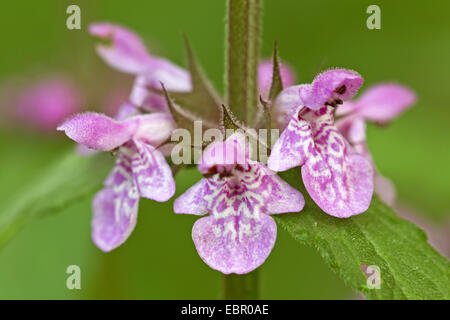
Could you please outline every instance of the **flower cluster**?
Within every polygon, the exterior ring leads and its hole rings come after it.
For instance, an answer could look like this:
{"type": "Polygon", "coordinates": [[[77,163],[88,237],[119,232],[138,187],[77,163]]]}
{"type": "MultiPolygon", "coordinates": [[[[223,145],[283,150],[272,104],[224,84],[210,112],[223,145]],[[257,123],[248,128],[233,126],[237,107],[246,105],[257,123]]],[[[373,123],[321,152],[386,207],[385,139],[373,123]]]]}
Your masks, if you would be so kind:
{"type": "MultiPolygon", "coordinates": [[[[271,111],[283,131],[273,147],[267,165],[251,158],[251,147],[245,134],[238,131],[223,141],[216,141],[206,146],[197,168],[205,177],[174,201],[174,213],[201,215],[210,214],[196,221],[193,228],[192,236],[199,255],[209,266],[226,274],[250,272],[262,264],[271,252],[276,239],[276,223],[269,215],[301,211],[305,204],[303,196],[275,173],[301,166],[302,180],[310,196],[324,212],[335,217],[344,218],[363,213],[369,207],[374,189],[374,173],[373,164],[365,140],[364,120],[384,123],[415,102],[414,94],[406,88],[392,84],[376,86],[356,100],[351,102],[364,81],[357,72],[343,69],[331,69],[317,76],[311,84],[294,85],[295,74],[283,64],[279,71],[285,88],[271,104],[271,111]]],[[[158,201],[167,201],[175,193],[175,184],[171,168],[166,160],[165,146],[177,124],[165,97],[161,92],[161,82],[169,92],[190,92],[193,88],[190,73],[164,59],[150,55],[141,41],[134,33],[122,27],[107,23],[90,25],[90,33],[111,43],[97,45],[97,52],[109,65],[121,71],[135,75],[136,79],[128,102],[123,105],[114,119],[98,113],[82,113],[67,120],[57,129],[64,131],[68,137],[87,148],[104,151],[114,151],[117,156],[116,165],[104,184],[104,188],[93,199],[92,239],[101,250],[109,251],[119,246],[128,238],[136,223],[139,197],[143,197],[158,201]]],[[[259,65],[258,78],[262,99],[267,99],[273,72],[272,62],[264,61],[259,65]]]]}

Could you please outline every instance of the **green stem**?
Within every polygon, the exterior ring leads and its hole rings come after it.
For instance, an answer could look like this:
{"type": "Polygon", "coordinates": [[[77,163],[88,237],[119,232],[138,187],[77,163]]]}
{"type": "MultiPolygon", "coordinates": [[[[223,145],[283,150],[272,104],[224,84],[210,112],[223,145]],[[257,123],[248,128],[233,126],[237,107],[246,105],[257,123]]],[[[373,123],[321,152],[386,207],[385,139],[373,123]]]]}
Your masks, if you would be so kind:
{"type": "MultiPolygon", "coordinates": [[[[259,98],[258,94],[257,75],[257,68],[259,59],[260,37],[260,27],[262,0],[228,0],[227,13],[227,18],[226,43],[227,47],[226,60],[226,100],[230,109],[237,118],[249,124],[255,120],[259,98]]],[[[252,272],[244,275],[239,275],[233,274],[224,276],[224,290],[223,294],[225,299],[258,299],[259,283],[259,272],[256,270],[252,272]]]]}
{"type": "Polygon", "coordinates": [[[257,74],[257,69],[259,57],[260,41],[260,34],[262,0],[228,0],[227,25],[227,29],[226,44],[227,48],[226,67],[226,88],[227,102],[232,112],[240,119],[249,124],[255,117],[259,99],[258,95],[257,74]]]}
{"type": "Polygon", "coordinates": [[[229,275],[225,275],[224,280],[224,294],[223,298],[229,300],[253,300],[259,298],[259,270],[257,269],[247,274],[241,275],[233,274],[229,275]]]}

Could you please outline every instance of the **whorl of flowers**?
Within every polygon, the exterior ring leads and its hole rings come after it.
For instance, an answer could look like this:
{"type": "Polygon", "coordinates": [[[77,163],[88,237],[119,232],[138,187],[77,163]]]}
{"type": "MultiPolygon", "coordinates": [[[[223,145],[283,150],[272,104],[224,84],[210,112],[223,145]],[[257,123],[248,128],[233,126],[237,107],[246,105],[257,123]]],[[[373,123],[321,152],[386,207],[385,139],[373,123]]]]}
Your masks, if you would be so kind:
{"type": "MultiPolygon", "coordinates": [[[[353,100],[364,80],[357,72],[344,69],[331,69],[317,75],[310,84],[294,85],[295,73],[285,65],[275,65],[276,60],[261,62],[258,72],[261,101],[260,112],[252,124],[240,122],[226,107],[218,103],[212,113],[221,114],[220,120],[204,119],[207,127],[221,129],[237,129],[237,131],[221,140],[203,143],[203,149],[197,167],[204,177],[174,201],[174,212],[206,216],[197,220],[192,231],[192,237],[200,257],[212,268],[226,274],[250,272],[262,264],[271,252],[276,239],[277,227],[270,215],[301,211],[305,203],[303,195],[278,176],[277,172],[301,166],[301,179],[312,200],[327,214],[340,218],[364,213],[369,207],[374,189],[379,190],[386,202],[392,199],[393,189],[376,186],[389,184],[375,169],[365,140],[365,122],[386,123],[413,104],[416,96],[408,88],[395,84],[383,84],[372,87],[357,99],[353,100]],[[258,157],[253,157],[250,129],[269,129],[267,123],[275,123],[282,132],[272,148],[267,163],[258,157]],[[269,102],[276,70],[285,89],[269,102]],[[269,114],[272,121],[261,121],[269,114]]],[[[129,237],[136,223],[139,199],[143,197],[157,201],[167,201],[175,194],[174,167],[170,158],[172,144],[170,138],[174,131],[190,126],[189,121],[200,120],[208,113],[201,100],[194,100],[197,104],[188,110],[182,103],[196,89],[195,78],[191,71],[185,70],[164,59],[150,55],[139,37],[129,30],[111,23],[98,23],[90,26],[90,34],[110,42],[97,45],[97,51],[106,63],[120,71],[135,75],[136,79],[128,101],[121,108],[114,119],[98,113],[87,112],[73,116],[57,127],[71,139],[90,149],[113,152],[117,159],[114,168],[93,200],[92,238],[101,250],[109,251],[118,247],[129,237]]]]}

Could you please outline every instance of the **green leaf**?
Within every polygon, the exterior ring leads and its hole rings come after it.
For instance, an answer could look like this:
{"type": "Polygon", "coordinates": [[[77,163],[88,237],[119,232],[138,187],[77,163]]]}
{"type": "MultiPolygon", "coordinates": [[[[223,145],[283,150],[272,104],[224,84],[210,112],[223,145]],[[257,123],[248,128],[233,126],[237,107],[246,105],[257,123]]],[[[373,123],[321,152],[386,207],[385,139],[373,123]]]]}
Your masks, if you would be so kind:
{"type": "Polygon", "coordinates": [[[227,103],[233,113],[247,125],[253,126],[256,119],[257,108],[259,100],[257,77],[257,70],[259,58],[261,12],[262,0],[228,0],[227,31],[227,35],[226,44],[227,48],[226,71],[226,85],[227,103]]]}
{"type": "Polygon", "coordinates": [[[0,249],[28,223],[33,220],[49,214],[56,213],[61,211],[86,197],[90,196],[96,191],[100,189],[103,181],[108,171],[112,169],[111,157],[100,155],[85,157],[79,156],[72,150],[66,154],[43,170],[35,179],[16,194],[15,198],[0,209],[0,249]]]}
{"type": "Polygon", "coordinates": [[[170,91],[169,93],[176,104],[182,107],[189,112],[197,115],[201,114],[202,119],[214,124],[218,124],[220,119],[217,111],[223,102],[211,83],[208,79],[197,61],[189,43],[186,37],[184,36],[186,55],[187,55],[188,69],[191,76],[193,89],[189,92],[180,92],[170,91]]]}
{"type": "Polygon", "coordinates": [[[450,263],[427,243],[426,234],[414,224],[397,216],[393,210],[384,204],[374,195],[370,208],[362,214],[345,219],[335,218],[324,213],[313,201],[308,195],[301,181],[300,170],[296,168],[280,174],[286,181],[300,190],[305,197],[306,205],[302,212],[297,213],[273,216],[281,227],[287,230],[290,235],[300,242],[315,247],[328,265],[334,271],[350,286],[363,292],[368,299],[449,299],[450,277],[450,263]],[[362,265],[370,266],[374,265],[379,267],[381,272],[381,282],[380,289],[369,289],[367,285],[367,279],[361,268],[362,265]]]}

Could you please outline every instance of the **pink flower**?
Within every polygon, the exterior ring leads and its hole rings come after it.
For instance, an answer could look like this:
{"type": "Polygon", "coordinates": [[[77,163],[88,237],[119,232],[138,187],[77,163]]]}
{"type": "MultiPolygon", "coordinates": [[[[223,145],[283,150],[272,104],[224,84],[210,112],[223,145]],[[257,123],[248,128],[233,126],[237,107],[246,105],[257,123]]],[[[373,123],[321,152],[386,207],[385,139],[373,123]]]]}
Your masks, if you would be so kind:
{"type": "Polygon", "coordinates": [[[392,83],[374,85],[368,89],[356,100],[345,102],[337,111],[336,115],[358,116],[360,118],[374,122],[383,124],[389,122],[414,104],[416,100],[416,96],[414,92],[404,86],[392,83]]]}
{"type": "MultiPolygon", "coordinates": [[[[155,57],[149,54],[145,46],[139,37],[130,30],[114,24],[108,23],[96,23],[90,25],[89,32],[93,35],[105,40],[109,40],[111,44],[97,44],[97,52],[107,64],[120,71],[136,75],[136,77],[129,100],[133,104],[151,112],[158,112],[162,111],[167,112],[167,106],[164,97],[151,89],[160,90],[162,81],[168,91],[183,92],[187,92],[192,89],[192,85],[190,75],[186,70],[175,65],[166,59],[155,57]]],[[[258,79],[260,88],[260,92],[263,97],[267,96],[272,80],[272,61],[265,60],[260,63],[258,70],[258,79]]],[[[289,67],[282,64],[280,70],[284,86],[289,86],[293,84],[295,80],[295,74],[289,67]]]]}
{"type": "Polygon", "coordinates": [[[12,113],[19,120],[39,129],[47,131],[53,131],[59,123],[72,114],[80,109],[81,103],[81,98],[78,89],[67,79],[61,76],[51,76],[42,78],[24,88],[20,89],[21,91],[12,95],[11,102],[15,109],[12,113]]]}
{"type": "Polygon", "coordinates": [[[89,32],[93,35],[105,40],[109,40],[111,44],[97,44],[97,52],[103,59],[106,63],[120,71],[136,75],[136,78],[130,98],[131,103],[147,110],[156,112],[167,111],[167,106],[163,96],[148,89],[153,89],[160,90],[162,81],[168,91],[179,91],[181,92],[190,91],[192,86],[190,76],[188,72],[165,59],[152,56],[148,52],[145,46],[139,37],[131,31],[123,27],[109,23],[96,23],[90,25],[89,32]]]}
{"type": "Polygon", "coordinates": [[[198,168],[206,176],[174,201],[174,209],[175,213],[203,215],[209,212],[209,216],[197,220],[193,227],[192,236],[199,255],[210,267],[226,274],[233,273],[242,274],[250,272],[261,265],[269,255],[275,243],[277,230],[275,221],[268,215],[289,212],[299,212],[304,206],[304,200],[302,194],[288,184],[262,164],[250,159],[250,147],[243,134],[235,133],[224,142],[214,142],[206,148],[198,168]]]}
{"type": "Polygon", "coordinates": [[[57,130],[65,132],[68,137],[89,148],[104,151],[118,150],[117,160],[114,169],[104,183],[105,188],[96,195],[93,201],[92,237],[95,244],[103,251],[109,251],[119,246],[128,238],[135,226],[137,214],[139,198],[143,197],[163,202],[172,197],[175,191],[175,184],[171,170],[164,157],[156,148],[169,138],[174,126],[173,120],[168,113],[155,113],[130,117],[122,121],[117,121],[101,114],[88,112],[74,116],[63,123],[57,130]]]}
{"type": "MultiPolygon", "coordinates": [[[[353,97],[362,84],[363,80],[357,72],[341,69],[333,69],[318,75],[311,84],[295,86],[283,90],[278,97],[276,103],[277,110],[283,114],[282,119],[290,119],[287,126],[274,146],[268,161],[268,168],[277,171],[284,171],[297,166],[302,166],[302,176],[304,184],[311,197],[323,211],[333,216],[343,218],[362,213],[369,207],[373,191],[373,171],[371,163],[362,156],[357,154],[338,130],[334,124],[333,112],[336,106],[353,97]]],[[[286,125],[283,120],[282,127],[286,125]]]]}
{"type": "MultiPolygon", "coordinates": [[[[336,110],[336,115],[342,117],[335,123],[338,129],[350,143],[355,151],[373,162],[366,141],[366,120],[381,124],[385,124],[389,122],[415,103],[416,99],[414,92],[403,86],[396,84],[379,84],[368,89],[356,100],[346,102],[336,110]]],[[[377,172],[375,174],[375,191],[386,204],[393,205],[395,200],[395,189],[391,182],[377,172]]]]}
{"type": "MultiPolygon", "coordinates": [[[[272,83],[273,71],[273,61],[269,59],[270,60],[263,60],[259,63],[258,70],[258,82],[260,94],[263,98],[267,98],[269,94],[270,88],[272,83]]],[[[289,66],[280,63],[280,73],[282,81],[284,87],[288,87],[294,85],[296,78],[295,73],[289,66]]]]}

